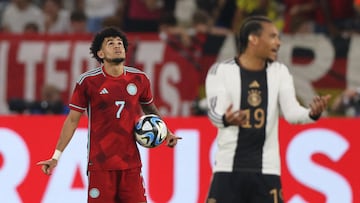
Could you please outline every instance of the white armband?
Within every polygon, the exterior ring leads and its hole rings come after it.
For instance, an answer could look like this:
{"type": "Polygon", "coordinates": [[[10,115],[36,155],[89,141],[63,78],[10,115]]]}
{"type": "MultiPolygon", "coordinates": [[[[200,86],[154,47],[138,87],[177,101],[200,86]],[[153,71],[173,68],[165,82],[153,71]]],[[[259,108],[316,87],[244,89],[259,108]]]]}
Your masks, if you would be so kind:
{"type": "Polygon", "coordinates": [[[56,149],[52,157],[52,159],[59,160],[62,153],[60,150],[56,149]]]}

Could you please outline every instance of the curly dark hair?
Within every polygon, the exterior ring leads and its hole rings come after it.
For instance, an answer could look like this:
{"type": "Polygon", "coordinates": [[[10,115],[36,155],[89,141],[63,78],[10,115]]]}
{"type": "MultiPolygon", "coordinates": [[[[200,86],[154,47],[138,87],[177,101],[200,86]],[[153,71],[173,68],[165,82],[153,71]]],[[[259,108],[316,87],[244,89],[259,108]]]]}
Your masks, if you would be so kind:
{"type": "Polygon", "coordinates": [[[92,57],[96,59],[99,63],[103,63],[103,59],[102,59],[99,57],[98,57],[97,53],[101,48],[103,42],[105,38],[112,37],[119,37],[122,39],[124,48],[125,48],[125,51],[127,51],[128,45],[128,40],[124,32],[120,31],[118,28],[114,27],[106,27],[96,34],[93,40],[90,48],[90,52],[92,55],[92,57]]]}

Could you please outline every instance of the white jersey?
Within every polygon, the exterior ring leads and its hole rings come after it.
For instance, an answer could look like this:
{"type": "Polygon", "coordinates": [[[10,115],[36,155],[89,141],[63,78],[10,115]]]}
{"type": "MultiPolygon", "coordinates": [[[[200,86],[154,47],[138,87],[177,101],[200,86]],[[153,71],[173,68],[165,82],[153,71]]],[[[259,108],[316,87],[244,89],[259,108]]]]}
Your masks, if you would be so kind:
{"type": "Polygon", "coordinates": [[[310,110],[300,105],[296,98],[293,79],[286,66],[278,62],[268,63],[265,70],[256,72],[246,71],[240,67],[235,59],[231,59],[223,62],[214,64],[210,69],[207,75],[206,82],[206,96],[209,108],[208,115],[213,124],[218,127],[217,142],[217,150],[215,158],[214,172],[226,172],[239,171],[260,172],[264,174],[271,174],[280,175],[280,162],[278,132],[278,124],[280,109],[283,113],[285,119],[291,123],[307,123],[315,121],[309,117],[310,110]],[[246,110],[249,122],[241,126],[225,126],[223,117],[227,109],[232,104],[234,110],[246,110]]]}
{"type": "Polygon", "coordinates": [[[15,4],[16,3],[9,3],[5,9],[3,14],[2,17],[2,26],[4,26],[8,28],[12,33],[23,33],[25,26],[30,23],[34,23],[39,27],[39,31],[43,33],[44,27],[44,16],[41,9],[36,6],[32,3],[25,9],[22,10],[18,8],[15,4]]]}

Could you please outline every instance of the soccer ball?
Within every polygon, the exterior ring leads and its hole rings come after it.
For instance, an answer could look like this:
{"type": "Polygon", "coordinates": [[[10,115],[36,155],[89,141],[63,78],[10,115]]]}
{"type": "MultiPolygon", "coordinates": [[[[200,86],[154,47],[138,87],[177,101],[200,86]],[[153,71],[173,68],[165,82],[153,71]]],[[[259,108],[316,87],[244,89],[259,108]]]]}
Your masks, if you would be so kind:
{"type": "Polygon", "coordinates": [[[151,148],[159,146],[166,139],[167,133],[167,127],[165,123],[159,116],[151,114],[147,114],[149,115],[144,115],[138,119],[137,123],[136,121],[134,132],[136,140],[140,145],[145,147],[147,148],[151,148]]]}

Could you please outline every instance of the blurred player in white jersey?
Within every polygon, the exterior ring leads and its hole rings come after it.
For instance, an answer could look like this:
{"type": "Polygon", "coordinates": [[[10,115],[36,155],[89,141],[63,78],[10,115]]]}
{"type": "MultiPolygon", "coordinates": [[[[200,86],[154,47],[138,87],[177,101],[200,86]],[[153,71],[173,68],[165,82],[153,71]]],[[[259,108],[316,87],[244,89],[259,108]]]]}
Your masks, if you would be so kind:
{"type": "Polygon", "coordinates": [[[280,162],[278,132],[278,124],[280,109],[286,120],[291,123],[307,123],[316,121],[326,109],[330,95],[322,96],[316,96],[308,108],[301,106],[297,100],[292,77],[285,65],[275,61],[280,45],[279,32],[271,20],[262,16],[253,16],[245,20],[239,32],[239,55],[232,59],[219,63],[214,64],[209,70],[206,80],[206,96],[209,108],[208,115],[213,124],[218,127],[217,142],[218,149],[215,156],[215,164],[207,201],[209,203],[283,203],[280,176],[280,162]]]}

